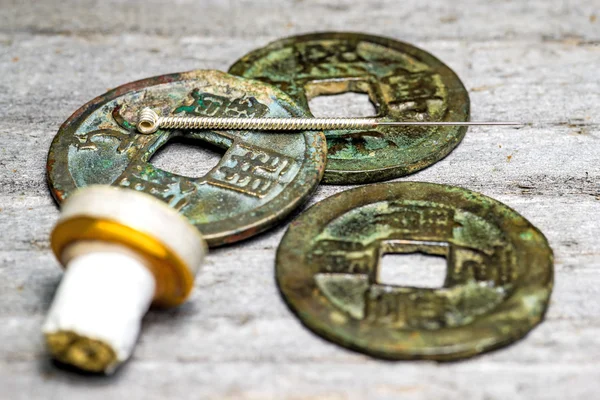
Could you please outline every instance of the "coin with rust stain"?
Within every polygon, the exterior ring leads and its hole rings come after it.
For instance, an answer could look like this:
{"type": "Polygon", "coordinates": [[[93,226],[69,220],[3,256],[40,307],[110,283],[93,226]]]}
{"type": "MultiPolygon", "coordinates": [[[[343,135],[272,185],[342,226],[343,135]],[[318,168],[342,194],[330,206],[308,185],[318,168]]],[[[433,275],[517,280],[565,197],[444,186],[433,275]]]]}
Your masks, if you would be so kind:
{"type": "Polygon", "coordinates": [[[364,186],[337,194],[314,205],[292,223],[282,240],[276,256],[276,278],[284,298],[304,324],[320,335],[343,346],[378,357],[392,359],[411,359],[454,360],[479,354],[508,344],[521,338],[542,320],[548,305],[553,283],[553,255],[546,239],[538,229],[509,207],[483,195],[460,188],[428,183],[405,182],[364,186]],[[445,257],[447,265],[445,283],[437,288],[421,288],[387,284],[379,279],[380,260],[383,254],[415,252],[445,257]]]}
{"type": "MultiPolygon", "coordinates": [[[[233,74],[261,80],[279,87],[307,109],[309,100],[318,96],[354,92],[367,94],[377,111],[376,117],[384,121],[467,121],[469,117],[469,96],[457,75],[447,66],[430,54],[411,45],[387,38],[355,33],[338,33],[332,32],[296,36],[276,41],[241,58],[228,71],[233,74]]],[[[447,126],[428,127],[406,126],[402,127],[382,127],[361,131],[327,131],[328,161],[324,178],[324,183],[343,184],[368,183],[400,177],[422,169],[440,160],[456,147],[464,136],[467,127],[447,126]]]]}
{"type": "Polygon", "coordinates": [[[78,188],[93,184],[105,184],[131,188],[151,194],[178,210],[198,228],[211,246],[234,242],[264,230],[275,224],[307,198],[317,186],[323,174],[326,155],[325,139],[321,132],[306,132],[296,135],[250,131],[159,131],[153,135],[139,135],[135,128],[139,111],[147,106],[165,115],[174,114],[225,117],[305,117],[307,112],[284,93],[269,85],[215,71],[198,70],[155,77],[127,84],[98,97],[79,109],[62,125],[51,146],[47,162],[49,184],[55,197],[60,203],[78,188]],[[157,168],[149,162],[153,154],[172,139],[183,135],[224,148],[224,154],[216,166],[204,176],[197,178],[182,176],[157,168]]]}

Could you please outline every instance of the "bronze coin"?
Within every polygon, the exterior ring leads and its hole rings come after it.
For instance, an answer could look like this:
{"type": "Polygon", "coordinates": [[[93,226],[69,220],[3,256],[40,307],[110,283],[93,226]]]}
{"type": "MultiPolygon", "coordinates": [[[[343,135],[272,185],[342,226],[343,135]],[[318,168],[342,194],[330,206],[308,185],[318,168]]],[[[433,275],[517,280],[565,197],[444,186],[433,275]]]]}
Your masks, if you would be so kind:
{"type": "MultiPolygon", "coordinates": [[[[377,118],[390,121],[467,121],[469,117],[469,96],[457,75],[448,67],[432,55],[411,45],[387,38],[363,34],[331,32],[296,36],[276,41],[241,58],[228,71],[236,75],[260,80],[275,85],[308,109],[308,101],[317,96],[354,92],[367,94],[377,111],[377,118]]],[[[382,127],[361,131],[326,131],[328,158],[324,179],[324,183],[343,184],[368,183],[400,177],[422,169],[440,160],[458,145],[466,131],[466,127],[447,126],[429,127],[382,127]]]]}
{"type": "Polygon", "coordinates": [[[547,241],[540,231],[509,207],[488,197],[461,188],[427,183],[404,182],[364,186],[343,192],[321,201],[306,211],[291,224],[278,249],[276,261],[277,282],[287,303],[306,326],[325,338],[346,347],[379,357],[391,359],[415,359],[454,360],[479,354],[511,343],[522,337],[541,321],[548,305],[553,283],[553,256],[547,241]],[[380,260],[383,254],[416,252],[446,257],[447,269],[444,285],[438,288],[420,288],[387,284],[379,281],[380,260]]]}
{"type": "Polygon", "coordinates": [[[222,117],[306,117],[306,112],[284,93],[266,84],[233,76],[217,71],[198,70],[155,77],[123,85],[93,100],[79,109],[62,125],[51,146],[47,162],[49,184],[57,201],[61,202],[78,188],[93,184],[105,184],[131,188],[151,194],[178,210],[198,228],[211,246],[238,241],[264,230],[275,224],[306,199],[318,185],[323,173],[326,155],[325,141],[322,132],[303,132],[296,135],[250,131],[196,131],[160,130],[152,135],[140,135],[135,128],[139,111],[148,106],[164,115],[177,114],[222,117]],[[204,176],[197,178],[182,176],[156,168],[149,161],[153,154],[172,139],[184,135],[227,149],[218,164],[204,176]]]}

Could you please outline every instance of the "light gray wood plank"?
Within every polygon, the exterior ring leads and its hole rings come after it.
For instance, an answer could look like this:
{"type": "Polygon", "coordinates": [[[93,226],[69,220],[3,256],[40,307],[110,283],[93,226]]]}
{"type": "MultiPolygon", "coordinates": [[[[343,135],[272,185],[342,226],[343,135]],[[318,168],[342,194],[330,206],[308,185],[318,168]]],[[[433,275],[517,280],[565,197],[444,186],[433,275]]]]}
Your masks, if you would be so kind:
{"type": "Polygon", "coordinates": [[[1,32],[25,32],[43,35],[121,35],[123,31],[158,36],[184,36],[195,35],[219,39],[224,38],[275,37],[313,31],[332,30],[352,30],[391,35],[411,41],[429,38],[477,40],[535,38],[550,40],[575,40],[594,41],[598,39],[597,23],[593,23],[593,15],[598,15],[598,4],[593,1],[536,0],[525,2],[514,0],[496,0],[490,1],[472,0],[450,3],[440,0],[428,2],[410,0],[399,3],[394,0],[372,0],[368,1],[344,0],[333,2],[326,0],[286,0],[280,1],[258,0],[210,0],[206,1],[180,0],[174,3],[156,0],[142,1],[111,0],[102,2],[69,0],[60,2],[25,0],[2,0],[3,12],[0,18],[1,32]]]}
{"type": "MultiPolygon", "coordinates": [[[[595,1],[467,1],[458,3],[384,0],[370,1],[203,1],[30,1],[0,0],[0,239],[0,397],[19,399],[52,398],[103,398],[314,399],[456,399],[594,399],[600,389],[600,86],[600,4],[595,1]],[[470,92],[473,120],[516,120],[538,122],[525,128],[471,128],[462,144],[444,160],[403,180],[445,183],[476,190],[503,202],[524,215],[546,235],[555,253],[555,287],[546,320],[516,345],[458,363],[384,362],[348,351],[317,337],[301,325],[281,299],[274,280],[274,253],[288,223],[245,242],[211,251],[189,303],[175,310],[149,312],[133,359],[116,376],[104,378],[82,376],[58,369],[49,362],[40,335],[40,326],[62,272],[49,250],[48,235],[59,213],[44,182],[47,149],[60,124],[81,105],[110,88],[144,77],[199,68],[225,69],[247,52],[279,37],[305,32],[337,29],[370,32],[409,41],[435,54],[457,72],[470,92]]],[[[211,155],[175,147],[172,153],[184,162],[209,163],[211,155]]],[[[320,186],[308,205],[347,188],[339,186],[320,186]]],[[[165,168],[173,160],[163,157],[165,168]]],[[[427,272],[414,270],[418,278],[427,272]]]]}

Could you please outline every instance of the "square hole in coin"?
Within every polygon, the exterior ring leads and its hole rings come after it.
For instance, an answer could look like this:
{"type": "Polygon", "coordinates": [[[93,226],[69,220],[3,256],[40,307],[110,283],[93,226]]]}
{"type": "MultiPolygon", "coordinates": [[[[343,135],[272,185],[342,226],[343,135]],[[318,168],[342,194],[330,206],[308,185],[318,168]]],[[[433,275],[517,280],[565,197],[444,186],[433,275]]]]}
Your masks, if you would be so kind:
{"type": "Polygon", "coordinates": [[[447,259],[443,256],[433,255],[416,252],[417,253],[402,254],[386,253],[380,260],[377,280],[379,284],[408,287],[429,288],[439,288],[443,287],[447,271],[447,259]]]}
{"type": "Polygon", "coordinates": [[[198,178],[205,175],[218,164],[226,150],[215,146],[202,140],[182,137],[178,137],[171,140],[162,147],[151,157],[150,162],[154,167],[182,176],[192,178],[198,178]]]}
{"type": "Polygon", "coordinates": [[[328,118],[339,117],[357,118],[360,117],[372,117],[377,115],[376,108],[370,99],[368,94],[363,93],[347,92],[348,93],[336,94],[320,95],[309,100],[309,107],[312,114],[316,117],[328,118]]]}

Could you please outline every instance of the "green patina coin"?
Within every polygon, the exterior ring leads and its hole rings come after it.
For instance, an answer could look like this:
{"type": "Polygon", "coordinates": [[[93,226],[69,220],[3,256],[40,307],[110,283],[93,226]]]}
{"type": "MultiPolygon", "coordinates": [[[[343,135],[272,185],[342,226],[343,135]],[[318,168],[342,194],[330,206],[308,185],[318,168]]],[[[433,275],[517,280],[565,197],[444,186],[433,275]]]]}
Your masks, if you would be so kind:
{"type": "Polygon", "coordinates": [[[326,155],[325,139],[322,133],[306,132],[296,135],[250,131],[187,131],[184,135],[227,149],[218,164],[204,176],[197,178],[182,176],[156,168],[149,161],[153,154],[175,137],[183,135],[184,131],[160,130],[154,135],[140,135],[135,128],[139,111],[147,106],[165,115],[176,114],[220,117],[306,117],[306,112],[287,95],[272,86],[219,72],[199,70],[150,78],[121,86],[93,100],[79,109],[62,125],[51,146],[47,163],[49,183],[54,196],[60,203],[78,188],[93,184],[105,184],[131,188],[151,194],[178,210],[196,225],[211,246],[234,242],[262,231],[275,224],[307,198],[317,186],[323,174],[326,155]]]}
{"type": "MultiPolygon", "coordinates": [[[[408,44],[382,37],[353,33],[320,33],[292,37],[276,41],[241,58],[229,70],[231,74],[257,79],[277,86],[307,109],[309,100],[317,96],[349,92],[366,93],[377,110],[377,118],[392,121],[467,121],[469,117],[469,99],[467,91],[455,73],[431,54],[408,44]]],[[[383,127],[362,131],[326,131],[328,159],[324,182],[338,184],[367,183],[400,177],[422,169],[445,157],[464,137],[467,127],[425,127],[412,126],[408,127],[383,127]]]]}
{"type": "Polygon", "coordinates": [[[379,357],[393,359],[416,359],[453,360],[471,356],[506,345],[522,337],[541,321],[548,305],[553,283],[553,258],[551,249],[542,233],[512,209],[488,197],[460,188],[434,184],[406,182],[365,186],[343,192],[317,203],[293,222],[283,238],[277,252],[276,269],[277,282],[286,301],[305,325],[320,335],[343,346],[379,357]],[[447,272],[443,287],[430,289],[384,284],[378,280],[380,260],[384,253],[415,253],[443,256],[447,259],[447,272]]]}

